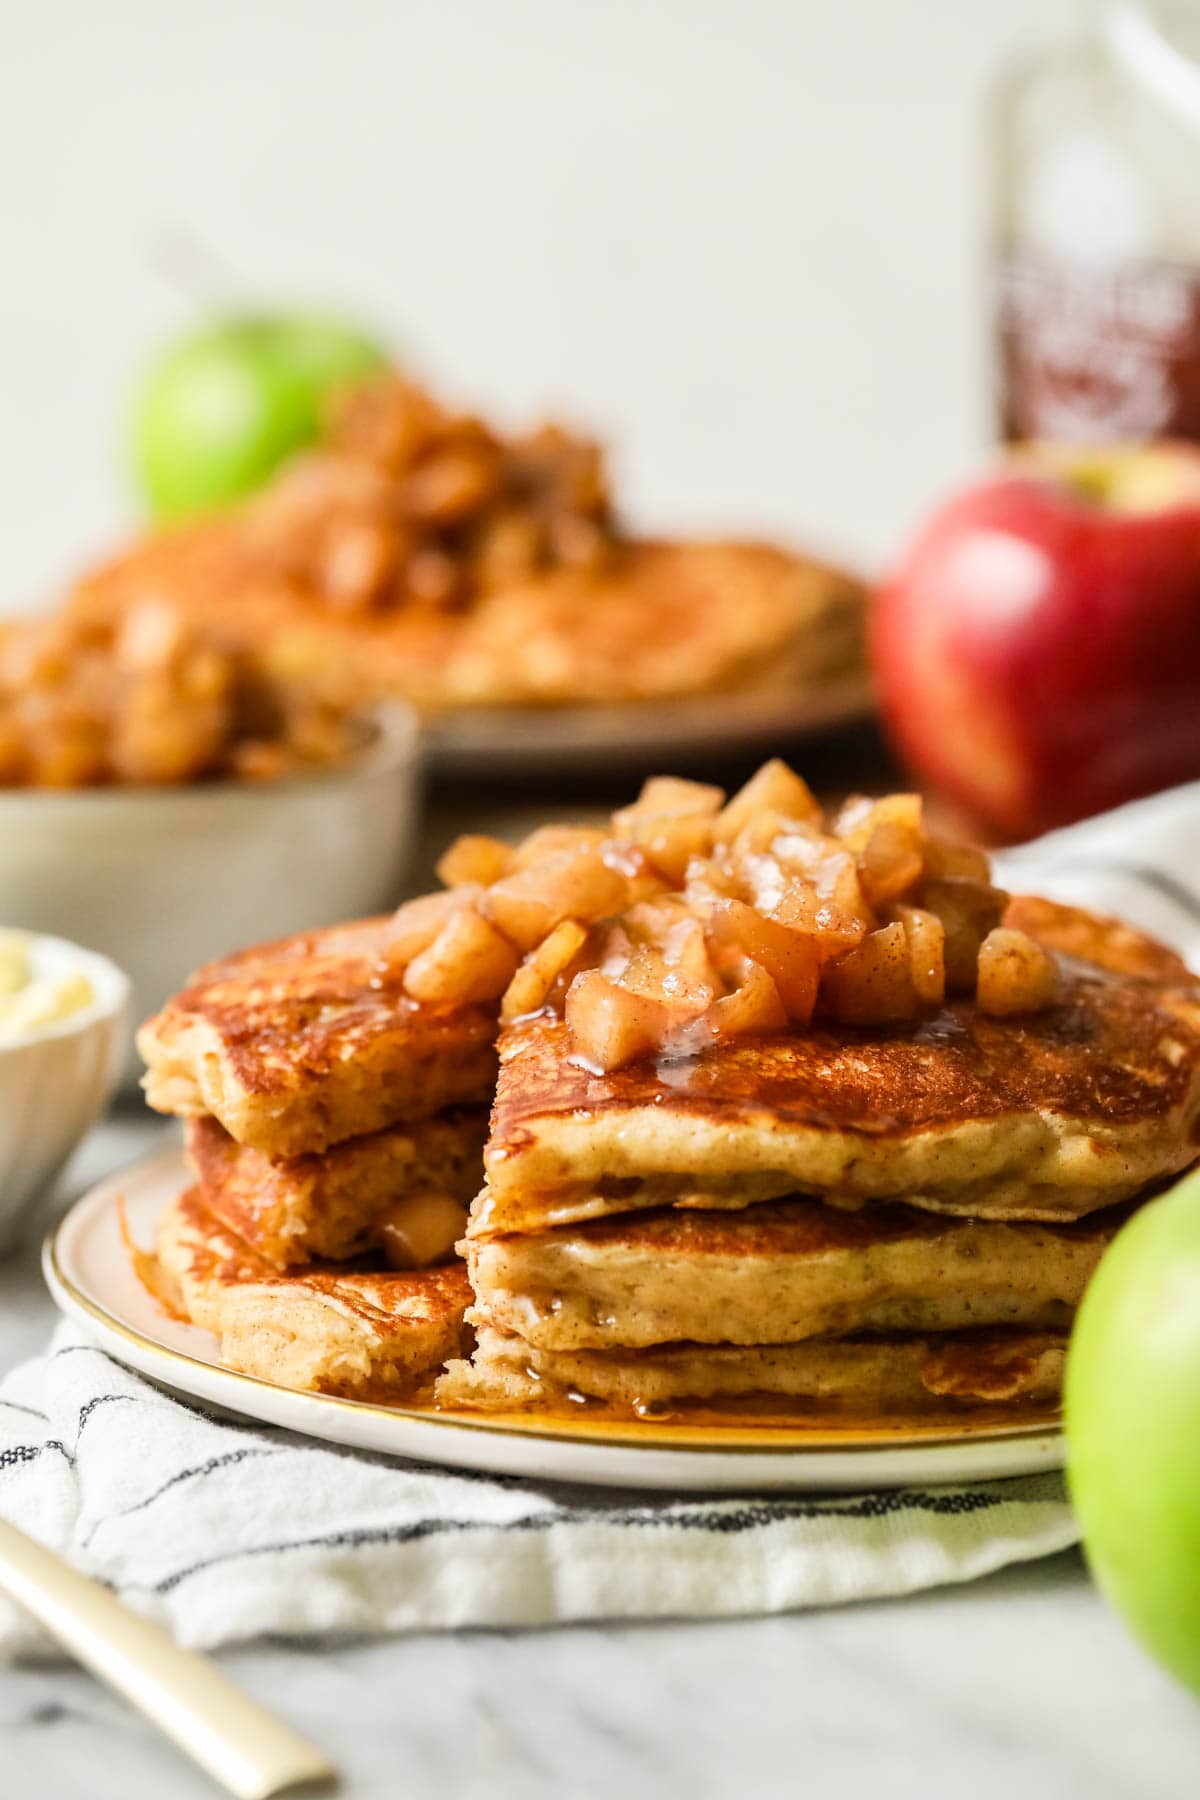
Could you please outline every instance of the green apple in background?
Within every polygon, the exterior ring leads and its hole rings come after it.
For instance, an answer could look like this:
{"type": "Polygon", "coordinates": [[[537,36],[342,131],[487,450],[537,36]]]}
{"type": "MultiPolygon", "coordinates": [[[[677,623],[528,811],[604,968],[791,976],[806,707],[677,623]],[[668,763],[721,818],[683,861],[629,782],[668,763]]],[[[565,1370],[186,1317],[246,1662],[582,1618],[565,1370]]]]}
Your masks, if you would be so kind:
{"type": "Polygon", "coordinates": [[[219,507],[258,488],[285,457],[316,438],[323,403],[330,390],[383,368],[391,359],[377,343],[350,325],[328,316],[278,313],[236,317],[211,324],[184,337],[151,367],[139,393],[134,416],[134,460],[140,488],[153,514],[163,520],[177,519],[219,507]]]}
{"type": "Polygon", "coordinates": [[[1178,1678],[1200,1694],[1200,1173],[1195,1173],[1135,1215],[1106,1254],[1085,1296],[1074,1330],[1067,1364],[1065,1406],[1069,1483],[1090,1565],[1103,1592],[1120,1611],[1140,1641],[1178,1678]]]}

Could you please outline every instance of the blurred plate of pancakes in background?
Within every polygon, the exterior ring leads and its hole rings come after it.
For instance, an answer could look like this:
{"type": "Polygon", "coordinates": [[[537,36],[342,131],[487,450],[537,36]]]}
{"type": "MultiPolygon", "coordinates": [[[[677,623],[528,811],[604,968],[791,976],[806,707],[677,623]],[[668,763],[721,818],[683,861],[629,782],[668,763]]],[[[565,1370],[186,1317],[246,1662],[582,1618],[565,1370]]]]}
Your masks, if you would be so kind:
{"type": "Polygon", "coordinates": [[[112,622],[151,598],[259,657],[274,675],[304,681],[344,703],[409,700],[425,720],[428,756],[434,773],[487,780],[642,765],[756,751],[863,720],[873,710],[864,654],[865,589],[856,576],[778,544],[721,537],[667,541],[633,534],[614,505],[600,447],[555,423],[507,436],[475,416],[450,409],[407,378],[391,372],[337,398],[320,444],[286,463],[260,492],[237,506],[191,523],[156,530],[75,584],[66,604],[76,618],[112,622]]]}

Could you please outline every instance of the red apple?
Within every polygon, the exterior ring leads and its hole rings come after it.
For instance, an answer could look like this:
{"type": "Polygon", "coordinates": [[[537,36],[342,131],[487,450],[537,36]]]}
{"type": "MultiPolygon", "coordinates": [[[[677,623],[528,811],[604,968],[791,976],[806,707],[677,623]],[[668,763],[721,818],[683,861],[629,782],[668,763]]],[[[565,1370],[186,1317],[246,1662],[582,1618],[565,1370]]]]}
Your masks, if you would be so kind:
{"type": "Polygon", "coordinates": [[[923,776],[970,812],[986,829],[1012,839],[1028,836],[1200,774],[1200,448],[1175,443],[1094,451],[1035,451],[1014,467],[962,493],[933,516],[877,597],[872,627],[873,657],[885,720],[901,752],[923,776]]]}

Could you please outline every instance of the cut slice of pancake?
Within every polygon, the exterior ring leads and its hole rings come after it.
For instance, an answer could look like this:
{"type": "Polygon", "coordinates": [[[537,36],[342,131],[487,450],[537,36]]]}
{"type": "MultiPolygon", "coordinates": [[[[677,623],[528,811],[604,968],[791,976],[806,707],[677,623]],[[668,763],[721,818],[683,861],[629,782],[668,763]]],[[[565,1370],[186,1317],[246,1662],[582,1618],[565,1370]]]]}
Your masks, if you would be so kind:
{"type": "Polygon", "coordinates": [[[482,1150],[487,1128],[487,1110],[467,1107],[347,1140],[322,1153],[274,1160],[238,1142],[211,1116],[188,1121],[186,1129],[188,1156],[203,1190],[204,1203],[216,1218],[278,1269],[320,1258],[341,1261],[374,1249],[396,1247],[394,1239],[414,1236],[414,1209],[429,1210],[440,1201],[444,1244],[428,1246],[420,1261],[438,1260],[465,1228],[466,1210],[482,1181],[482,1150]]]}
{"type": "Polygon", "coordinates": [[[643,1415],[691,1402],[717,1407],[781,1400],[873,1420],[912,1413],[947,1413],[982,1404],[1015,1405],[1055,1400],[1060,1390],[1067,1338],[1061,1333],[1018,1330],[964,1333],[942,1337],[867,1337],[754,1347],[700,1346],[688,1343],[625,1351],[550,1351],[531,1346],[518,1337],[484,1329],[472,1361],[453,1361],[435,1387],[439,1406],[488,1410],[572,1407],[583,1418],[580,1400],[595,1400],[621,1412],[643,1415]]]}
{"type": "Polygon", "coordinates": [[[382,966],[390,921],[384,917],[296,936],[242,952],[202,969],[138,1034],[138,1046],[149,1068],[144,1084],[148,1102],[158,1110],[193,1117],[211,1113],[235,1139],[273,1157],[301,1155],[457,1104],[488,1102],[494,1081],[495,1009],[482,1006],[442,1007],[418,1004],[403,992],[400,973],[382,966]]]}
{"type": "Polygon", "coordinates": [[[474,1240],[468,1245],[468,1266],[476,1299],[471,1318],[549,1350],[647,1346],[684,1340],[749,1346],[868,1332],[941,1332],[986,1325],[1066,1329],[1098,1260],[1126,1215],[1126,1209],[1068,1226],[944,1219],[903,1206],[846,1212],[810,1199],[792,1199],[733,1213],[660,1211],[560,1228],[549,1233],[474,1240]]]}
{"type": "Polygon", "coordinates": [[[566,1024],[546,1013],[518,1022],[500,1036],[501,1073],[486,1162],[489,1182],[472,1215],[473,1237],[527,1231],[648,1206],[734,1208],[800,1191],[848,1205],[897,1200],[931,1211],[989,1219],[1069,1220],[1129,1198],[1195,1160],[1200,1099],[1200,994],[1184,965],[1168,951],[1124,927],[1043,902],[1016,902],[1008,917],[1055,949],[1063,941],[1061,999],[1041,1014],[995,1019],[960,999],[924,1023],[869,1030],[823,1024],[786,1036],[720,1044],[685,1061],[640,1062],[599,1075],[575,1062],[566,1024]]]}
{"type": "Polygon", "coordinates": [[[289,1387],[358,1399],[407,1400],[421,1396],[446,1359],[463,1352],[465,1332],[463,1317],[471,1293],[461,1262],[419,1272],[391,1273],[320,1266],[282,1275],[218,1222],[193,1189],[174,1200],[160,1218],[156,1260],[169,1297],[192,1322],[216,1334],[223,1361],[236,1370],[289,1387]]]}

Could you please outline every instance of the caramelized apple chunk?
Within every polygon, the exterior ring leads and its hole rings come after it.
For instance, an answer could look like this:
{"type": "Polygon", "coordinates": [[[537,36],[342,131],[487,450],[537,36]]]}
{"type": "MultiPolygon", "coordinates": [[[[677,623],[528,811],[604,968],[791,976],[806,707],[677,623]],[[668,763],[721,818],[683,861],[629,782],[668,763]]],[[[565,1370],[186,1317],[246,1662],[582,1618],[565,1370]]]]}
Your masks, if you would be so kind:
{"type": "Polygon", "coordinates": [[[600,847],[587,843],[549,853],[490,886],[481,898],[480,909],[521,952],[533,950],[563,919],[572,918],[588,924],[618,912],[629,900],[628,879],[607,863],[600,847]]]}
{"type": "Polygon", "coordinates": [[[587,938],[586,929],[575,920],[562,920],[541,943],[528,953],[516,971],[504,993],[501,1006],[501,1020],[505,1023],[535,1013],[544,1006],[555,983],[584,946],[587,938]]]}
{"type": "Polygon", "coordinates": [[[899,793],[872,800],[862,796],[853,796],[844,803],[833,823],[832,834],[856,854],[862,852],[874,831],[884,825],[897,827],[920,845],[924,837],[922,800],[918,794],[899,793]]]}
{"type": "Polygon", "coordinates": [[[870,906],[877,909],[912,892],[920,881],[924,867],[921,840],[909,829],[900,823],[884,820],[872,828],[857,858],[859,877],[864,896],[870,906]]]}
{"type": "Polygon", "coordinates": [[[547,855],[588,846],[599,849],[608,841],[608,834],[600,827],[549,824],[535,828],[513,851],[513,869],[518,870],[527,868],[543,860],[547,855]]]}
{"type": "Polygon", "coordinates": [[[396,912],[388,925],[386,949],[381,960],[385,967],[403,968],[431,945],[452,916],[472,904],[479,897],[480,888],[461,888],[422,896],[404,903],[396,912]]]}
{"type": "Polygon", "coordinates": [[[905,925],[897,921],[866,934],[861,944],[822,970],[820,995],[823,1008],[837,1021],[858,1025],[872,1025],[900,1022],[914,1018],[919,1012],[905,925]]]}
{"type": "Polygon", "coordinates": [[[814,840],[799,832],[775,838],[770,854],[743,856],[739,861],[744,893],[758,912],[796,931],[810,934],[818,944],[822,960],[832,959],[860,943],[874,922],[862,889],[854,856],[829,840],[814,840]]]}
{"type": "Polygon", "coordinates": [[[968,994],[975,991],[979,950],[984,938],[999,924],[1008,901],[1007,893],[974,878],[953,878],[925,880],[920,905],[941,920],[944,931],[944,959],[947,989],[968,994]]]}
{"type": "Polygon", "coordinates": [[[699,1021],[716,1042],[743,1037],[766,1035],[784,1030],[788,1022],[788,1016],[774,980],[764,966],[749,958],[740,958],[736,982],[729,993],[718,998],[699,1021]]]}
{"type": "Polygon", "coordinates": [[[709,817],[697,814],[683,816],[627,815],[621,820],[620,836],[639,849],[653,869],[667,881],[677,886],[682,884],[691,861],[707,855],[712,846],[712,826],[709,817]]]}
{"type": "Polygon", "coordinates": [[[820,806],[805,782],[780,759],[772,759],[758,770],[721,811],[715,822],[714,837],[718,843],[732,843],[759,815],[774,815],[783,820],[819,824],[822,816],[820,806]]]}
{"type": "Polygon", "coordinates": [[[990,884],[991,870],[987,854],[977,847],[963,843],[956,843],[936,837],[928,837],[924,846],[924,860],[927,877],[937,879],[963,879],[985,884],[990,884]]]}
{"type": "Polygon", "coordinates": [[[511,872],[515,865],[515,854],[511,846],[492,836],[468,834],[456,839],[443,854],[436,866],[439,879],[448,887],[459,887],[469,884],[487,886],[511,872]]]}
{"type": "Polygon", "coordinates": [[[718,787],[676,777],[652,777],[645,782],[637,800],[634,804],[613,814],[613,824],[618,836],[622,833],[624,821],[637,817],[677,817],[700,816],[711,818],[719,812],[725,799],[724,791],[718,787]]]}
{"type": "Polygon", "coordinates": [[[1053,1004],[1059,989],[1059,972],[1054,958],[1042,945],[1022,931],[998,926],[984,938],[978,957],[977,1004],[982,1012],[999,1017],[1041,1010],[1053,1004]]]}
{"type": "Polygon", "coordinates": [[[417,1000],[432,1003],[480,1003],[500,997],[511,982],[517,967],[517,953],[508,939],[471,908],[465,906],[453,912],[431,944],[410,962],[404,974],[404,990],[417,1000]]]}
{"type": "Polygon", "coordinates": [[[636,804],[613,814],[612,823],[617,839],[637,846],[654,869],[669,882],[680,886],[693,859],[707,855],[712,847],[713,818],[724,797],[722,790],[704,784],[659,777],[646,783],[636,804]]]}
{"type": "Polygon", "coordinates": [[[671,1024],[668,1008],[661,1002],[629,990],[595,968],[577,975],[568,989],[563,1010],[576,1055],[586,1066],[605,1073],[658,1051],[667,1040],[671,1024]]]}
{"type": "MultiPolygon", "coordinates": [[[[642,903],[629,909],[622,922],[627,949],[622,980],[636,990],[659,993],[673,1006],[702,1009],[711,999],[718,986],[701,922],[673,898],[667,897],[662,900],[642,903]]],[[[614,968],[615,960],[611,950],[605,968],[614,968]]]]}
{"type": "Polygon", "coordinates": [[[744,902],[724,898],[713,903],[706,920],[708,932],[715,942],[735,949],[769,974],[788,1018],[795,1023],[806,1024],[813,1014],[820,973],[820,955],[813,934],[800,932],[762,915],[744,902]]]}
{"type": "Polygon", "coordinates": [[[892,917],[903,925],[906,935],[910,961],[910,971],[917,1000],[923,1007],[940,1007],[944,1001],[946,986],[945,951],[945,929],[940,919],[928,910],[898,903],[891,910],[892,917]]]}

